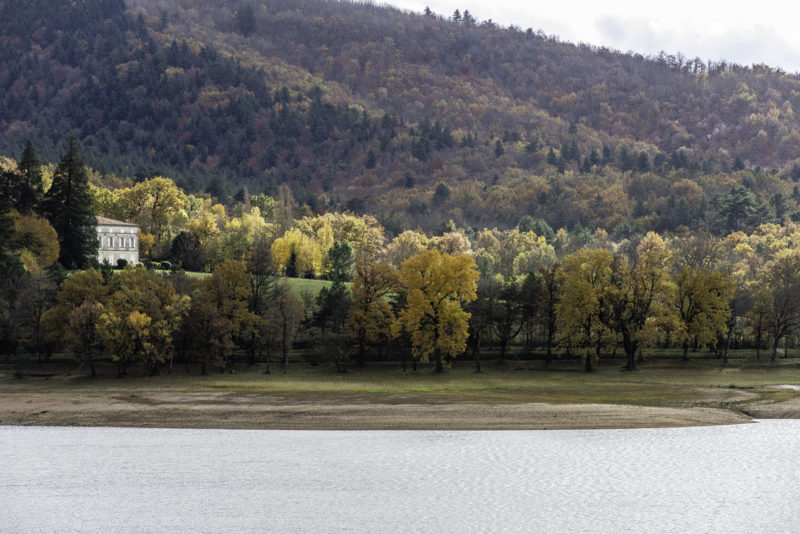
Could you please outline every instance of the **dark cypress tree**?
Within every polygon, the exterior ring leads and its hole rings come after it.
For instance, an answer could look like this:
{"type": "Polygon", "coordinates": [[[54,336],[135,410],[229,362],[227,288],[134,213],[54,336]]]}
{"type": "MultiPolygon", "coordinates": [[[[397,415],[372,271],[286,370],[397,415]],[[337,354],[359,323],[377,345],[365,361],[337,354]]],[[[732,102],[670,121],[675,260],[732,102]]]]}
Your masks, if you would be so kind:
{"type": "MultiPolygon", "coordinates": [[[[9,205],[4,197],[0,195],[0,271],[6,279],[11,278],[22,272],[22,266],[18,258],[9,247],[14,234],[14,227],[9,212],[9,205]]],[[[4,298],[4,295],[0,294],[0,299],[4,298]]]]}
{"type": "Polygon", "coordinates": [[[237,30],[246,37],[251,35],[257,30],[256,26],[255,13],[253,7],[248,4],[241,7],[235,14],[235,19],[237,30]]]}
{"type": "Polygon", "coordinates": [[[14,209],[24,214],[29,214],[35,210],[39,209],[42,198],[42,177],[41,164],[35,149],[29,140],[16,169],[0,171],[0,194],[5,202],[8,209],[14,209]]]}
{"type": "Polygon", "coordinates": [[[649,172],[651,169],[649,158],[646,152],[642,151],[639,154],[637,161],[637,170],[642,173],[649,172]]]}
{"type": "Polygon", "coordinates": [[[22,179],[17,200],[17,209],[21,212],[27,214],[40,209],[41,204],[43,197],[43,186],[41,162],[37,152],[32,142],[28,140],[18,164],[18,168],[22,179]]]}
{"type": "Polygon", "coordinates": [[[96,227],[97,222],[91,207],[92,201],[88,185],[88,175],[79,151],[77,139],[72,135],[67,151],[62,158],[54,174],[52,185],[43,199],[43,212],[58,234],[60,247],[59,263],[67,268],[87,266],[97,255],[98,243],[96,227]]]}
{"type": "Polygon", "coordinates": [[[547,163],[551,165],[557,165],[558,161],[558,159],[555,152],[553,148],[551,147],[548,153],[547,158],[547,163]]]}
{"type": "Polygon", "coordinates": [[[498,158],[504,154],[504,147],[502,142],[498,139],[495,144],[494,153],[496,158],[498,158]]]}
{"type": "Polygon", "coordinates": [[[285,276],[291,278],[298,278],[297,257],[295,252],[293,248],[291,251],[289,260],[285,268],[285,276]]]}
{"type": "Polygon", "coordinates": [[[335,241],[333,245],[329,250],[324,261],[324,265],[326,270],[328,279],[337,282],[344,282],[352,280],[353,275],[352,272],[355,259],[352,248],[346,240],[342,241],[335,241]]]}

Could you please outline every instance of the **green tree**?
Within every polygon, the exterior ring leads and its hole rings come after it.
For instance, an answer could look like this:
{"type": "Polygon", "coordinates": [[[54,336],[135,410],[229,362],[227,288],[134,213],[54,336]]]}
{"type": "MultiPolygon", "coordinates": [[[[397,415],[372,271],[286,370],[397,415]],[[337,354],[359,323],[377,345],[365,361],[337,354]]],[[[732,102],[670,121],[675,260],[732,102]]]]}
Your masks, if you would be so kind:
{"type": "Polygon", "coordinates": [[[344,329],[350,309],[353,303],[352,291],[340,280],[336,280],[329,286],[322,288],[316,298],[316,311],[314,315],[314,323],[321,331],[316,343],[325,356],[333,360],[339,372],[347,372],[347,364],[349,352],[349,340],[344,329]]]}
{"type": "Polygon", "coordinates": [[[757,224],[758,203],[754,194],[749,191],[742,185],[738,185],[731,188],[730,192],[725,195],[721,200],[720,205],[720,214],[722,218],[723,227],[726,234],[750,228],[757,224]]]}
{"type": "Polygon", "coordinates": [[[63,156],[54,173],[52,185],[45,195],[43,202],[43,211],[58,235],[60,248],[59,262],[66,267],[84,267],[97,258],[98,241],[96,228],[97,222],[92,209],[92,197],[89,190],[87,172],[80,154],[76,138],[71,136],[67,151],[63,156]]]}
{"type": "Polygon", "coordinates": [[[346,240],[344,241],[335,241],[327,253],[324,262],[324,268],[327,278],[335,282],[341,282],[350,281],[353,276],[354,255],[352,248],[346,240]]]}
{"type": "Polygon", "coordinates": [[[275,219],[278,212],[278,206],[275,200],[271,197],[262,193],[251,196],[250,201],[251,205],[258,208],[262,217],[269,222],[275,219]]]}
{"type": "Polygon", "coordinates": [[[199,271],[203,268],[204,260],[203,249],[199,237],[189,230],[183,230],[172,240],[171,251],[171,257],[173,261],[183,269],[190,271],[199,271]]]}
{"type": "Polygon", "coordinates": [[[461,306],[476,299],[476,285],[479,275],[476,264],[472,258],[466,255],[452,256],[429,249],[403,262],[399,275],[400,281],[407,291],[407,302],[392,329],[393,335],[398,336],[404,331],[410,333],[414,357],[422,362],[428,362],[432,355],[435,360],[437,373],[444,370],[445,357],[454,358],[466,349],[469,313],[461,306]]]}

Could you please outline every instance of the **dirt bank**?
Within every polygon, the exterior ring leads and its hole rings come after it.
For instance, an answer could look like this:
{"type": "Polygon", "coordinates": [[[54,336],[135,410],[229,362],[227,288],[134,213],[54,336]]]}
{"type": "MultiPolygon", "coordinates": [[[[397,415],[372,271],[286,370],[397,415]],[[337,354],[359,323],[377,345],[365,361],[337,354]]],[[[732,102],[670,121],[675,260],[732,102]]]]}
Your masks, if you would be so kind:
{"type": "MultiPolygon", "coordinates": [[[[303,401],[291,400],[259,394],[157,391],[143,395],[59,391],[28,394],[0,393],[0,425],[105,426],[199,428],[359,430],[410,430],[414,429],[463,430],[502,430],[666,427],[729,424],[748,422],[750,417],[729,410],[703,407],[648,407],[606,404],[482,403],[382,403],[327,399],[303,401]]],[[[800,416],[800,401],[795,401],[794,408],[800,416]]],[[[763,413],[748,412],[755,417],[764,417],[763,413]]]]}

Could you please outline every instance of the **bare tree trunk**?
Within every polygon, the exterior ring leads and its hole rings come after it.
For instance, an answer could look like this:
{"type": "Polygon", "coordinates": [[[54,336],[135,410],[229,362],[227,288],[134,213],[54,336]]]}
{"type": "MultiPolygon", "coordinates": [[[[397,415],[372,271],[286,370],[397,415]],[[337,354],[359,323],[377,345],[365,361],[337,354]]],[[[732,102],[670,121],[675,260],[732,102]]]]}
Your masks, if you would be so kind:
{"type": "Polygon", "coordinates": [[[288,321],[284,320],[283,325],[283,331],[282,346],[284,365],[284,374],[288,374],[288,365],[289,361],[288,346],[287,347],[288,339],[288,321]]]}
{"type": "Polygon", "coordinates": [[[438,373],[444,373],[443,358],[441,352],[438,348],[435,353],[436,353],[436,363],[435,372],[438,373]]]}
{"type": "Polygon", "coordinates": [[[723,363],[727,364],[729,360],[729,354],[731,342],[731,338],[730,331],[729,332],[726,339],[726,342],[723,357],[723,363]]]}
{"type": "Polygon", "coordinates": [[[760,361],[761,338],[761,332],[759,331],[756,337],[756,351],[757,361],[760,361]]]}

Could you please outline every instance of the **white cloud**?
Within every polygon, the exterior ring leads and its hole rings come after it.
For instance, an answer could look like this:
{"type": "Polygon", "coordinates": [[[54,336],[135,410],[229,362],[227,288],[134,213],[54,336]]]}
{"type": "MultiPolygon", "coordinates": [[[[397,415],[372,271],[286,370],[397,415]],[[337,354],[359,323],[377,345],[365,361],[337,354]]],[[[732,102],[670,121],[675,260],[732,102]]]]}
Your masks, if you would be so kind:
{"type": "Polygon", "coordinates": [[[678,28],[666,26],[655,20],[604,17],[595,21],[599,42],[624,51],[632,50],[647,55],[654,55],[661,51],[674,54],[679,52],[689,58],[698,57],[704,61],[710,60],[717,61],[724,60],[744,65],[764,63],[774,67],[780,67],[789,72],[800,71],[800,51],[796,45],[788,40],[774,29],[759,24],[745,25],[714,33],[704,31],[697,25],[688,25],[678,28]]]}
{"type": "Polygon", "coordinates": [[[727,61],[747,65],[763,63],[792,72],[800,72],[800,34],[796,29],[796,9],[782,0],[761,0],[757,6],[743,0],[729,0],[725,3],[691,0],[674,0],[668,4],[659,4],[637,0],[607,0],[603,2],[584,0],[565,0],[537,3],[519,0],[499,0],[489,3],[471,5],[460,0],[395,0],[392,4],[419,12],[427,5],[436,13],[447,17],[456,9],[468,9],[480,22],[490,18],[499,24],[540,29],[549,35],[558,35],[563,41],[581,42],[649,55],[664,51],[670,54],[682,53],[685,57],[727,61]]]}

